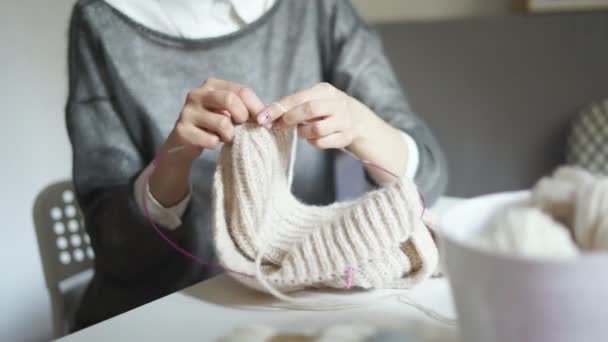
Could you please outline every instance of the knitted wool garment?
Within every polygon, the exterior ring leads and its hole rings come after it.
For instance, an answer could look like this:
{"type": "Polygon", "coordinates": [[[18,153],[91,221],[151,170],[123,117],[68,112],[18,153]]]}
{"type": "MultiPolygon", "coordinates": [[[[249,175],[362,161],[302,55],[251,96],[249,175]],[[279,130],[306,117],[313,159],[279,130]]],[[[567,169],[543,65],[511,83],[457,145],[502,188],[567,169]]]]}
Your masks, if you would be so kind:
{"type": "Polygon", "coordinates": [[[560,167],[552,176],[541,179],[533,188],[531,198],[533,204],[541,208],[556,219],[563,223],[571,229],[576,243],[579,248],[585,251],[601,250],[608,251],[608,177],[592,174],[579,167],[560,167]]]}
{"type": "Polygon", "coordinates": [[[545,177],[536,183],[531,192],[530,201],[521,207],[513,207],[499,213],[488,226],[473,236],[472,243],[488,251],[539,258],[566,258],[579,256],[579,251],[608,251],[608,178],[592,174],[579,167],[559,167],[551,177],[545,177]]]}
{"type": "Polygon", "coordinates": [[[413,182],[405,177],[394,184],[368,193],[357,200],[324,206],[314,206],[301,203],[290,193],[290,170],[294,132],[289,130],[268,130],[253,124],[245,124],[236,128],[233,144],[225,146],[220,155],[214,179],[214,238],[217,257],[222,266],[229,270],[228,274],[250,287],[264,291],[264,287],[256,277],[255,259],[262,253],[262,270],[265,280],[280,291],[291,291],[311,287],[346,288],[346,269],[353,268],[352,286],[368,289],[375,288],[410,288],[432,275],[438,264],[438,250],[424,222],[428,222],[417,188],[413,182]]]}
{"type": "Polygon", "coordinates": [[[474,245],[483,249],[488,252],[499,254],[514,255],[533,258],[551,259],[576,257],[579,253],[577,248],[567,228],[537,207],[511,207],[499,213],[492,219],[487,227],[474,234],[472,241],[474,245]]]}

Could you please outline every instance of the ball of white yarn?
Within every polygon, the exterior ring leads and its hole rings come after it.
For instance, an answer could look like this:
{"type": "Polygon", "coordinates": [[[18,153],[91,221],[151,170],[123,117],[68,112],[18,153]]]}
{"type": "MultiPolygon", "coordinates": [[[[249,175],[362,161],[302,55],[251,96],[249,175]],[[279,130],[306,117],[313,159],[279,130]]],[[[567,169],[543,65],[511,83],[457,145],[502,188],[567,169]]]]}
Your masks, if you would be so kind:
{"type": "Polygon", "coordinates": [[[576,208],[573,227],[575,239],[578,246],[584,251],[608,251],[608,177],[592,183],[587,183],[580,186],[576,194],[576,208]]]}
{"type": "Polygon", "coordinates": [[[588,184],[595,184],[597,179],[594,175],[582,169],[575,167],[560,167],[549,177],[544,177],[536,183],[531,192],[531,198],[532,205],[537,206],[550,215],[557,221],[569,227],[573,227],[575,212],[577,207],[576,202],[576,197],[581,188],[588,184]]]}
{"type": "Polygon", "coordinates": [[[519,256],[542,258],[565,258],[578,256],[578,249],[572,240],[566,227],[557,222],[537,208],[510,208],[498,214],[487,227],[473,236],[473,244],[478,247],[490,252],[519,256]]]}

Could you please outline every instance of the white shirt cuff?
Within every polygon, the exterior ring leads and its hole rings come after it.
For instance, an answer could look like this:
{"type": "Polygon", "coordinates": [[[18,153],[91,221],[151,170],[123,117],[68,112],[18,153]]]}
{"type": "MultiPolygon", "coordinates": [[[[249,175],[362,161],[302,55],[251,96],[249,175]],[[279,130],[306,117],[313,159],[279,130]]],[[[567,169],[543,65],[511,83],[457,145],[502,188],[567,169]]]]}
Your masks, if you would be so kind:
{"type": "Polygon", "coordinates": [[[408,160],[407,165],[405,171],[405,176],[412,179],[414,178],[417,172],[419,164],[419,150],[416,142],[411,136],[406,133],[402,131],[402,135],[406,144],[408,151],[408,160]]]}
{"type": "Polygon", "coordinates": [[[145,176],[151,169],[152,165],[149,165],[137,178],[134,184],[134,194],[136,202],[141,211],[145,213],[143,202],[143,197],[145,196],[148,210],[152,219],[162,226],[170,230],[176,230],[182,223],[181,219],[190,201],[191,195],[191,189],[182,201],[171,207],[166,208],[159,203],[153,196],[146,187],[145,180],[145,176]]]}

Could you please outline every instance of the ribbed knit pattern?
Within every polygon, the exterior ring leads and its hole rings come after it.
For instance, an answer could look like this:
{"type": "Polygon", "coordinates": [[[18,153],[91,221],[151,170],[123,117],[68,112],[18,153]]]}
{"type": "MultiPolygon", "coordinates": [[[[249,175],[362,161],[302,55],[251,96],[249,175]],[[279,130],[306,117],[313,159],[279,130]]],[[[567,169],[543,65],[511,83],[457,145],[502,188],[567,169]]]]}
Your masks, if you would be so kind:
{"type": "Polygon", "coordinates": [[[290,156],[291,132],[286,130],[267,130],[252,124],[237,127],[233,144],[223,148],[214,179],[214,240],[219,261],[227,269],[252,275],[248,277],[228,272],[234,277],[253,288],[262,289],[255,278],[255,259],[259,252],[263,253],[263,272],[274,287],[286,291],[309,287],[346,288],[346,271],[351,267],[355,269],[351,285],[362,288],[409,288],[432,275],[437,266],[438,254],[435,244],[422,218],[424,210],[415,184],[409,179],[403,178],[395,184],[368,193],[356,201],[337,203],[327,206],[312,206],[301,203],[290,192],[287,173],[290,156]]]}

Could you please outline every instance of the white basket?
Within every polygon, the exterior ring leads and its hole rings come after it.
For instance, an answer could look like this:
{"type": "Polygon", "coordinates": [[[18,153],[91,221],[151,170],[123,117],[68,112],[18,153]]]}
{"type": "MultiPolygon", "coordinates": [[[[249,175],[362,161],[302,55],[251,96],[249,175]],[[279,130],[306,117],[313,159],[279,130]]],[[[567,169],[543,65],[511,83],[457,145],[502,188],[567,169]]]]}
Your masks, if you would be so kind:
{"type": "Polygon", "coordinates": [[[550,260],[543,261],[488,253],[474,248],[467,242],[473,233],[487,226],[488,221],[501,209],[528,200],[529,192],[511,192],[484,196],[465,201],[445,214],[441,221],[441,248],[444,254],[449,278],[459,319],[462,341],[471,342],[519,342],[534,341],[569,342],[608,341],[608,253],[585,254],[578,258],[564,261],[550,260]]]}

